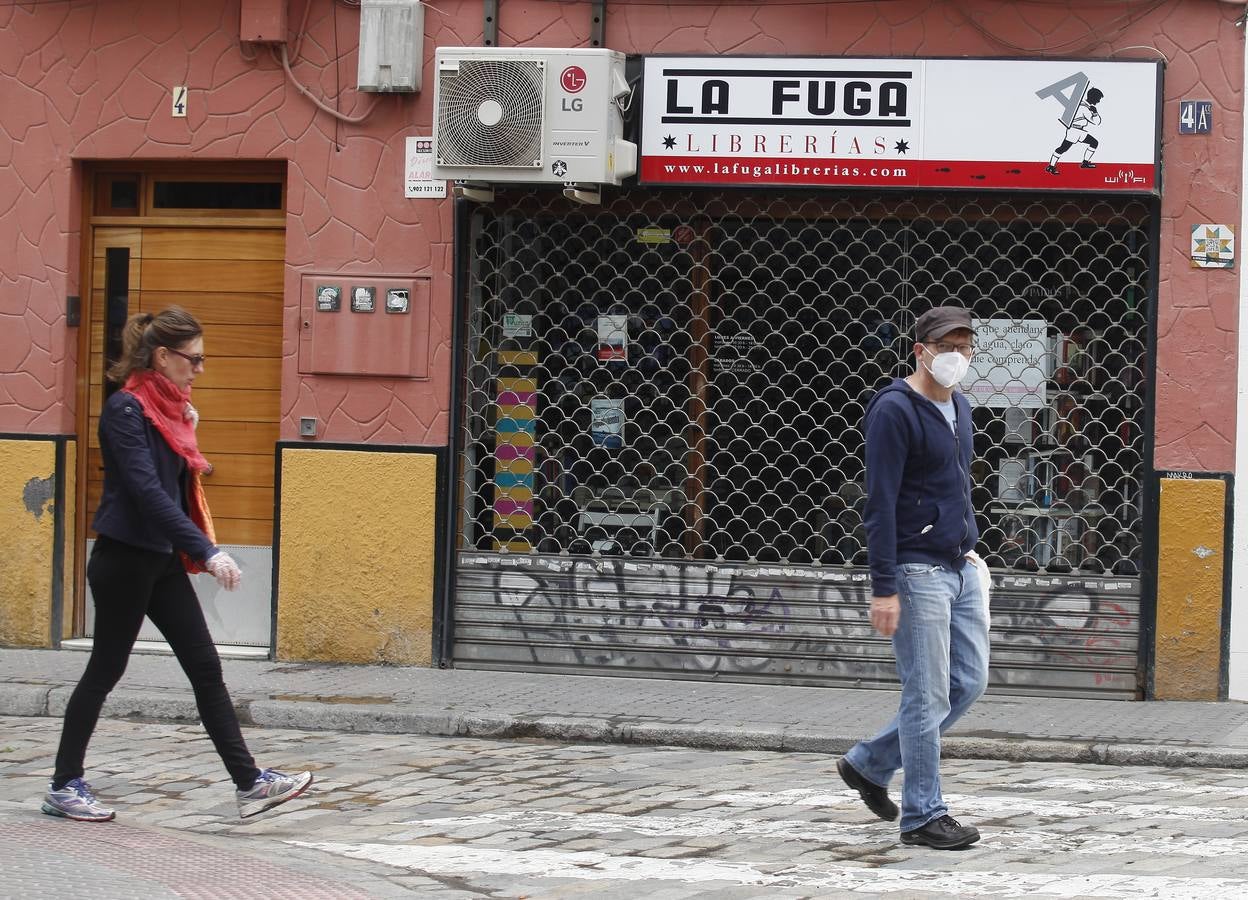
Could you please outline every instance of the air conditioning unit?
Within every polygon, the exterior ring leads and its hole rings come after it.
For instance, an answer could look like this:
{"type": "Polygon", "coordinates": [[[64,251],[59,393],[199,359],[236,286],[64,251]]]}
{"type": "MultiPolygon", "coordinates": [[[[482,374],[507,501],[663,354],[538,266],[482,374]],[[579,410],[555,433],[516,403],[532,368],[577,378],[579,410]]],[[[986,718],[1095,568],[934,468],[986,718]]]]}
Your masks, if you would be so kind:
{"type": "Polygon", "coordinates": [[[433,178],[484,184],[523,182],[574,185],[616,185],[637,171],[637,147],[623,138],[623,114],[631,94],[624,70],[624,54],[602,49],[469,48],[437,48],[433,142],[433,178]]]}

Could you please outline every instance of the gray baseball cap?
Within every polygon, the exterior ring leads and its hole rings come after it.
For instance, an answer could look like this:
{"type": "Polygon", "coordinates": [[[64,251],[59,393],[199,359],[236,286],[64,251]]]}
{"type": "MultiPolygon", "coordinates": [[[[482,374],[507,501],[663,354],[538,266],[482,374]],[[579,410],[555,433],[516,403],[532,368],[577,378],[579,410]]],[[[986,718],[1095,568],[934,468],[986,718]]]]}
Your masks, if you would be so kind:
{"type": "Polygon", "coordinates": [[[964,308],[952,306],[940,306],[927,311],[918,317],[915,324],[915,342],[924,343],[939,340],[956,329],[974,329],[970,312],[964,308]]]}

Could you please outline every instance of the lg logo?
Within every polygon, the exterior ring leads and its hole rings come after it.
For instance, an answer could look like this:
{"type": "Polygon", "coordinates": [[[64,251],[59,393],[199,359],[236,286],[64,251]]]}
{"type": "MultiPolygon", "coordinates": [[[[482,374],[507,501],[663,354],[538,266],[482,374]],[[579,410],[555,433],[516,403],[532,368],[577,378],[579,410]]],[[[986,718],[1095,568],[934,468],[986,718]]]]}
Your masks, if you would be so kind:
{"type": "MultiPolygon", "coordinates": [[[[587,83],[587,77],[585,72],[581,67],[573,65],[564,69],[560,77],[561,85],[566,93],[573,94],[578,93],[584,89],[587,83]]],[[[575,98],[563,97],[561,106],[563,111],[579,112],[583,110],[584,103],[581,98],[575,98]]]]}
{"type": "Polygon", "coordinates": [[[587,77],[585,71],[579,66],[572,65],[565,68],[562,72],[560,78],[562,88],[568,93],[573,94],[578,93],[584,89],[587,83],[587,77]]]}

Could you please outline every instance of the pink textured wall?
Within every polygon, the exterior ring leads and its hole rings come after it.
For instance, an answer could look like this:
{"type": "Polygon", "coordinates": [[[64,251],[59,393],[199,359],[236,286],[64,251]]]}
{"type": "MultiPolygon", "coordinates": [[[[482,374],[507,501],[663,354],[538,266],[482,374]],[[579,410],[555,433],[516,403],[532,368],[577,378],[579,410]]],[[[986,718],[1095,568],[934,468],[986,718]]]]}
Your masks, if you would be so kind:
{"type": "MultiPolygon", "coordinates": [[[[415,98],[385,97],[364,126],[338,125],[293,91],[271,59],[245,60],[237,44],[238,4],[182,0],[71,0],[67,2],[0,6],[0,72],[5,80],[0,127],[0,431],[72,431],[74,336],[63,326],[64,295],[77,291],[77,196],[70,160],[96,158],[287,158],[289,169],[286,363],[283,369],[283,437],[292,437],[298,416],[316,415],[330,440],[443,442],[447,432],[452,237],[449,202],[405,201],[401,195],[403,138],[428,131],[432,89],[415,98]],[[430,382],[299,377],[294,359],[300,272],[331,270],[425,274],[433,278],[430,382]],[[191,85],[191,115],[183,121],[168,117],[169,86],[191,85]]],[[[1166,56],[1166,86],[1156,465],[1163,468],[1230,470],[1233,461],[1237,273],[1188,267],[1189,226],[1200,221],[1238,225],[1244,36],[1232,23],[1243,6],[1211,0],[1172,0],[1156,5],[910,0],[855,3],[608,4],[607,45],[629,53],[1040,56],[1166,56]],[[1175,124],[1179,98],[1213,99],[1216,131],[1208,137],[1178,137],[1175,124]]],[[[311,6],[298,74],[324,98],[336,95],[335,24],[342,85],[354,84],[358,12],[327,0],[307,0],[311,6]]],[[[589,2],[504,0],[500,20],[500,45],[586,46],[590,30],[589,2]]],[[[426,62],[435,46],[480,44],[482,7],[480,0],[435,0],[426,14],[426,62]]],[[[344,87],[342,109],[359,112],[369,101],[344,87]]],[[[290,0],[291,29],[303,18],[306,0],[290,0]]]]}
{"type": "MultiPolygon", "coordinates": [[[[0,5],[0,265],[0,432],[73,431],[76,332],[64,324],[65,295],[78,292],[81,189],[73,162],[100,159],[288,159],[288,195],[285,339],[282,384],[282,436],[294,437],[299,416],[317,416],[324,440],[445,443],[449,400],[451,201],[409,201],[402,196],[404,138],[429,131],[432,90],[416,96],[380,98],[372,115],[361,125],[338,124],[298,94],[268,53],[249,61],[238,44],[239,4],[189,0],[71,0],[65,2],[0,5]],[[430,380],[300,377],[297,372],[298,288],[302,270],[431,276],[430,380]],[[187,118],[170,117],[171,87],[182,83],[190,88],[187,118]]],[[[359,114],[374,100],[354,92],[359,12],[328,0],[307,0],[312,4],[295,74],[332,105],[340,78],[342,111],[359,114]]],[[[430,13],[429,57],[439,35],[458,43],[441,16],[430,13]]],[[[304,0],[291,0],[292,29],[304,16],[304,0]]]]}

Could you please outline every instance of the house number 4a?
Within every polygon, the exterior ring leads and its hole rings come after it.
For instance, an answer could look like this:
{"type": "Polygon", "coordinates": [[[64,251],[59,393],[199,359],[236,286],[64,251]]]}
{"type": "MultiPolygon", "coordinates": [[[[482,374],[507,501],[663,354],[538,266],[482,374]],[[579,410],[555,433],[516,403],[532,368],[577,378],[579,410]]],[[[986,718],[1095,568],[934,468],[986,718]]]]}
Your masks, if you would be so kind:
{"type": "Polygon", "coordinates": [[[187,113],[187,86],[177,86],[173,88],[172,99],[172,117],[186,117],[187,113]]]}
{"type": "Polygon", "coordinates": [[[1212,101],[1184,100],[1180,102],[1179,129],[1179,134],[1206,134],[1211,132],[1212,124],[1212,101]]]}

